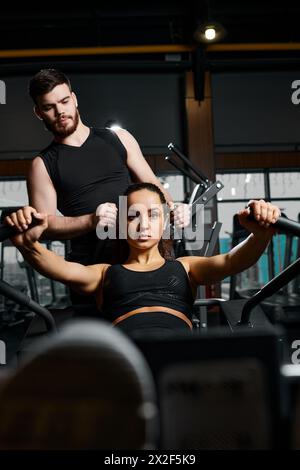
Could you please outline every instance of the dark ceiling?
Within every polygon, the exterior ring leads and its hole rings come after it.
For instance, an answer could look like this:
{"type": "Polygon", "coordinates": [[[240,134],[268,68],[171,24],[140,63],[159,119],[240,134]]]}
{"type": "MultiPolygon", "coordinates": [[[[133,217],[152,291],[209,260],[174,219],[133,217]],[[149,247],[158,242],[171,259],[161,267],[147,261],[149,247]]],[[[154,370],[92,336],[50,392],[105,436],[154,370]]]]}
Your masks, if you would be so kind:
{"type": "Polygon", "coordinates": [[[193,33],[198,21],[204,20],[208,15],[223,24],[228,33],[223,42],[235,43],[256,42],[300,42],[300,2],[279,2],[277,7],[276,2],[222,0],[200,1],[159,1],[129,2],[108,1],[104,4],[98,2],[99,7],[89,6],[89,2],[84,2],[85,6],[79,7],[71,5],[67,7],[65,1],[59,10],[56,3],[53,8],[37,9],[15,6],[5,10],[1,7],[0,26],[0,49],[46,48],[54,47],[105,46],[162,44],[193,44],[193,33]]]}

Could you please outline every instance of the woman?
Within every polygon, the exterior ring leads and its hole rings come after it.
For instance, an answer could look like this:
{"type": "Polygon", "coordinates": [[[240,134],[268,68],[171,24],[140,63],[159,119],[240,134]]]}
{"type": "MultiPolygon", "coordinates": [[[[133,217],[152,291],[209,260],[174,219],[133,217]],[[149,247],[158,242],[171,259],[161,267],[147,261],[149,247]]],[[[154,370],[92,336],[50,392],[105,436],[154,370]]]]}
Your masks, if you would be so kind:
{"type": "Polygon", "coordinates": [[[67,261],[44,247],[38,241],[47,226],[47,215],[39,213],[33,208],[27,207],[15,214],[9,221],[16,220],[15,227],[20,232],[10,239],[31,265],[43,275],[64,283],[81,293],[95,295],[97,304],[100,310],[99,315],[130,334],[138,332],[156,332],[192,329],[192,308],[197,286],[201,284],[212,284],[248,268],[257,261],[266,248],[275,231],[272,227],[280,215],[279,208],[263,201],[250,201],[255,221],[248,220],[249,208],[244,209],[239,212],[240,223],[251,232],[250,236],[228,253],[207,258],[194,256],[181,257],[176,260],[166,260],[163,255],[161,239],[165,221],[164,211],[165,197],[158,187],[150,183],[139,183],[129,187],[126,193],[128,206],[127,228],[128,232],[127,241],[129,253],[125,263],[116,265],[100,264],[87,266],[67,261]],[[33,216],[37,219],[38,225],[27,230],[33,216]]]}

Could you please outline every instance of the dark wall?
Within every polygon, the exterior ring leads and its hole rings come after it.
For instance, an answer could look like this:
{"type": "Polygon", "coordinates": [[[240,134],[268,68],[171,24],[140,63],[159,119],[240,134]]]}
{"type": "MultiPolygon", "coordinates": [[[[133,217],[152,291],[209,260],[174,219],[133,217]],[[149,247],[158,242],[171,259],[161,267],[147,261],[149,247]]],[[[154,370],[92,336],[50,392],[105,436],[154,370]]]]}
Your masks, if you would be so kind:
{"type": "MultiPolygon", "coordinates": [[[[109,119],[117,119],[130,132],[137,138],[145,154],[160,154],[166,152],[168,143],[172,141],[182,146],[182,131],[181,78],[180,74],[164,74],[160,73],[146,74],[86,74],[69,74],[74,90],[78,95],[79,108],[83,122],[88,125],[102,127],[109,119]]],[[[31,158],[36,155],[38,151],[48,145],[52,138],[50,133],[44,129],[43,124],[34,117],[32,109],[33,105],[27,94],[29,76],[5,77],[6,89],[6,104],[0,106],[0,159],[31,158]]]]}
{"type": "Polygon", "coordinates": [[[300,142],[300,105],[293,104],[291,98],[294,91],[291,87],[293,80],[300,80],[300,71],[288,72],[265,72],[223,73],[213,74],[212,79],[214,126],[214,134],[216,151],[223,152],[238,152],[256,150],[294,150],[296,144],[300,142]]]}

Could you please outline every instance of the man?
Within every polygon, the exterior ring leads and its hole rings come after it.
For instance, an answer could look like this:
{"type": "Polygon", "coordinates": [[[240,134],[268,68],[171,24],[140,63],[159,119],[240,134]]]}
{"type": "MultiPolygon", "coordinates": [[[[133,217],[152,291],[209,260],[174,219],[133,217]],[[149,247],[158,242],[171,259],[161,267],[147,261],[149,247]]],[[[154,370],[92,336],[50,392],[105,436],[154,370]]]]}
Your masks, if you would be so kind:
{"type": "MultiPolygon", "coordinates": [[[[98,222],[101,226],[112,226],[116,223],[118,199],[119,195],[122,195],[132,179],[137,182],[152,182],[161,188],[171,208],[173,204],[170,196],[164,189],[146,161],[135,138],[127,130],[93,129],[83,124],[80,117],[77,98],[71,87],[69,79],[60,71],[53,69],[45,69],[37,73],[30,81],[29,92],[34,102],[34,112],[54,137],[53,142],[33,159],[27,181],[29,205],[35,207],[38,212],[48,213],[48,228],[44,236],[49,239],[71,239],[71,253],[69,259],[86,265],[96,263],[111,263],[117,261],[115,241],[107,240],[98,240],[95,231],[98,222]],[[57,215],[57,209],[61,212],[62,216],[57,215]]],[[[26,230],[31,213],[25,209],[17,218],[17,213],[6,218],[6,222],[20,230],[26,230]]],[[[174,221],[179,228],[189,224],[189,212],[186,205],[179,204],[174,211],[174,221]]]]}

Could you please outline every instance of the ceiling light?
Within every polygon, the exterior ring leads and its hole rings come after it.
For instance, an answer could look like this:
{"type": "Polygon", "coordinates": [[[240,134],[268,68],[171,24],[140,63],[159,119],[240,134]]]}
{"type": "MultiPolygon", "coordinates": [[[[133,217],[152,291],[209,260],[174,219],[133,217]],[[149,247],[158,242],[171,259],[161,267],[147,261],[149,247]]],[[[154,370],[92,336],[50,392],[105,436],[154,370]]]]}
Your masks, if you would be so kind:
{"type": "Polygon", "coordinates": [[[214,21],[205,21],[207,22],[200,23],[197,28],[193,35],[195,40],[200,43],[212,43],[221,41],[226,35],[226,30],[221,24],[214,21]]]}
{"type": "Polygon", "coordinates": [[[209,41],[214,40],[216,36],[216,31],[214,27],[210,28],[207,28],[204,33],[205,34],[205,38],[209,41]]]}

